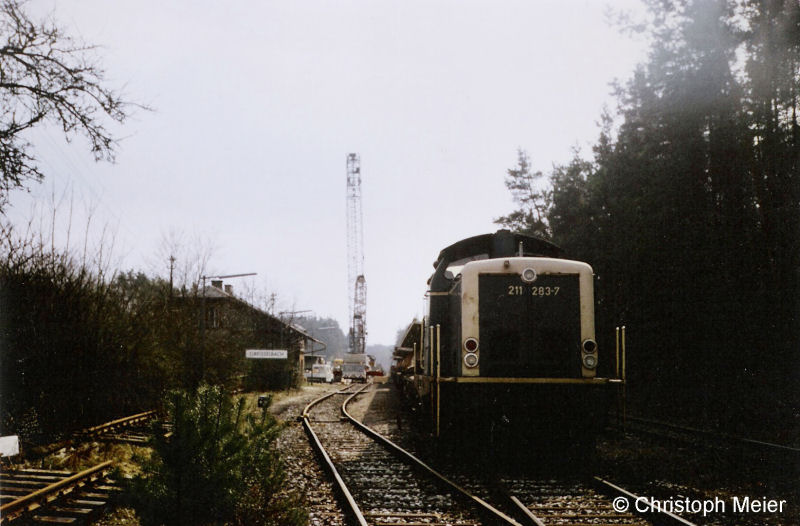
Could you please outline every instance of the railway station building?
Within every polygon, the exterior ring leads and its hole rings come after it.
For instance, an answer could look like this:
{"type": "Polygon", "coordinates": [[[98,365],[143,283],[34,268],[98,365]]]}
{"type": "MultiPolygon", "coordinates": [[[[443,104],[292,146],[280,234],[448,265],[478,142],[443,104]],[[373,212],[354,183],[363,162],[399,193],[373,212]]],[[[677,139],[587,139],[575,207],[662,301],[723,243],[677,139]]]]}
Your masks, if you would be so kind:
{"type": "Polygon", "coordinates": [[[226,285],[220,280],[213,280],[210,285],[199,287],[196,293],[175,298],[175,304],[197,322],[198,336],[198,359],[201,363],[202,376],[208,383],[221,383],[233,388],[254,389],[258,390],[287,388],[298,385],[302,381],[306,355],[315,352],[315,345],[323,344],[290,320],[284,320],[236,296],[231,285],[226,285]],[[250,353],[276,355],[280,357],[267,359],[246,357],[246,350],[266,350],[285,351],[285,359],[282,353],[250,353]]]}

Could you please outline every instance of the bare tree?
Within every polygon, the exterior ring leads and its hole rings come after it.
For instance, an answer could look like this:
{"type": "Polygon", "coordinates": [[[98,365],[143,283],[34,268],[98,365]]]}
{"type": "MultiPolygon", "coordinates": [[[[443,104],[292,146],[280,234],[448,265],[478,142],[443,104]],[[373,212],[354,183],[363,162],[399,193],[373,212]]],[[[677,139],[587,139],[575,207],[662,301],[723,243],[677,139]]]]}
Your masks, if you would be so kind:
{"type": "Polygon", "coordinates": [[[162,233],[161,240],[155,255],[155,261],[151,261],[149,265],[154,274],[164,276],[164,269],[169,269],[174,286],[191,294],[196,294],[203,275],[213,273],[210,263],[217,248],[216,241],[207,236],[197,233],[190,235],[183,231],[175,229],[162,233]]]}
{"type": "Polygon", "coordinates": [[[39,167],[31,144],[24,134],[33,127],[47,123],[59,126],[68,141],[80,134],[87,138],[95,160],[114,161],[117,142],[106,126],[113,121],[120,123],[125,121],[132,106],[144,107],[124,100],[119,93],[104,87],[104,72],[95,56],[96,47],[85,44],[69,36],[51,20],[34,22],[24,10],[25,0],[0,0],[0,212],[8,201],[8,195],[11,190],[24,187],[31,180],[40,181],[44,176],[39,167]]]}

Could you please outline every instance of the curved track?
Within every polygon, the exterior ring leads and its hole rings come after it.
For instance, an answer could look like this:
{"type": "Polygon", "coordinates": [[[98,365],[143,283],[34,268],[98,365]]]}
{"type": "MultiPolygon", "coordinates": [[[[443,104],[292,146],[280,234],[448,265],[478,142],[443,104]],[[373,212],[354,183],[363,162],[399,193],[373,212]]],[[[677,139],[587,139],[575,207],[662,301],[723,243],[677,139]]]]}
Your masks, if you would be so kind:
{"type": "Polygon", "coordinates": [[[367,384],[359,390],[347,392],[350,387],[317,399],[307,406],[302,416],[304,426],[335,480],[354,520],[361,525],[440,525],[519,524],[515,520],[453,482],[411,454],[376,432],[360,423],[347,412],[347,404],[371,384],[367,384]],[[337,394],[349,394],[341,406],[329,401],[337,394]],[[346,416],[345,420],[339,420],[339,411],[346,416]],[[314,417],[309,412],[316,407],[314,417]]]}
{"type": "Polygon", "coordinates": [[[336,481],[350,514],[359,525],[404,525],[529,524],[537,526],[554,525],[630,525],[643,526],[655,523],[694,526],[691,522],[671,513],[652,510],[646,514],[615,511],[614,499],[624,498],[629,505],[637,500],[637,496],[597,476],[585,482],[570,482],[521,477],[503,478],[488,482],[480,476],[460,475],[454,478],[443,474],[352,416],[347,410],[348,403],[368,388],[369,384],[356,391],[350,390],[352,386],[317,399],[306,407],[301,418],[311,439],[336,481]],[[342,405],[334,395],[347,395],[342,405]],[[492,506],[489,501],[502,504],[492,506]],[[311,408],[316,408],[312,417],[311,408]]]}

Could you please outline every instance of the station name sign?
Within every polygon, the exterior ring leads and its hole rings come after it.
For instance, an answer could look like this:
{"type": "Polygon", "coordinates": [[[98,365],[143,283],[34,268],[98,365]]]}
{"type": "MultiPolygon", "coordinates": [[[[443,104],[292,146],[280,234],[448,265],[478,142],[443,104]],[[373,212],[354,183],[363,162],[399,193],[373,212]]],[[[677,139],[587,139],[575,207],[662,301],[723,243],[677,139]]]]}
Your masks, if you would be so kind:
{"type": "Polygon", "coordinates": [[[246,358],[253,359],[288,359],[288,350],[265,350],[247,349],[246,352],[246,358]]]}

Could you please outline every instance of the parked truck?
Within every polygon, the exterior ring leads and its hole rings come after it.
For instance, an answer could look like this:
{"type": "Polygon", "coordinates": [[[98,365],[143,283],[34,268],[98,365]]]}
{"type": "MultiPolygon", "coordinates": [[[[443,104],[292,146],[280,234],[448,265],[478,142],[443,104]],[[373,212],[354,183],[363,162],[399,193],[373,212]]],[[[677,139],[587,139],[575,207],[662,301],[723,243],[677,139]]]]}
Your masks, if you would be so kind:
{"type": "Polygon", "coordinates": [[[342,379],[345,380],[349,379],[354,382],[367,382],[367,374],[370,369],[370,358],[367,354],[349,353],[343,357],[342,372],[342,379]]]}

